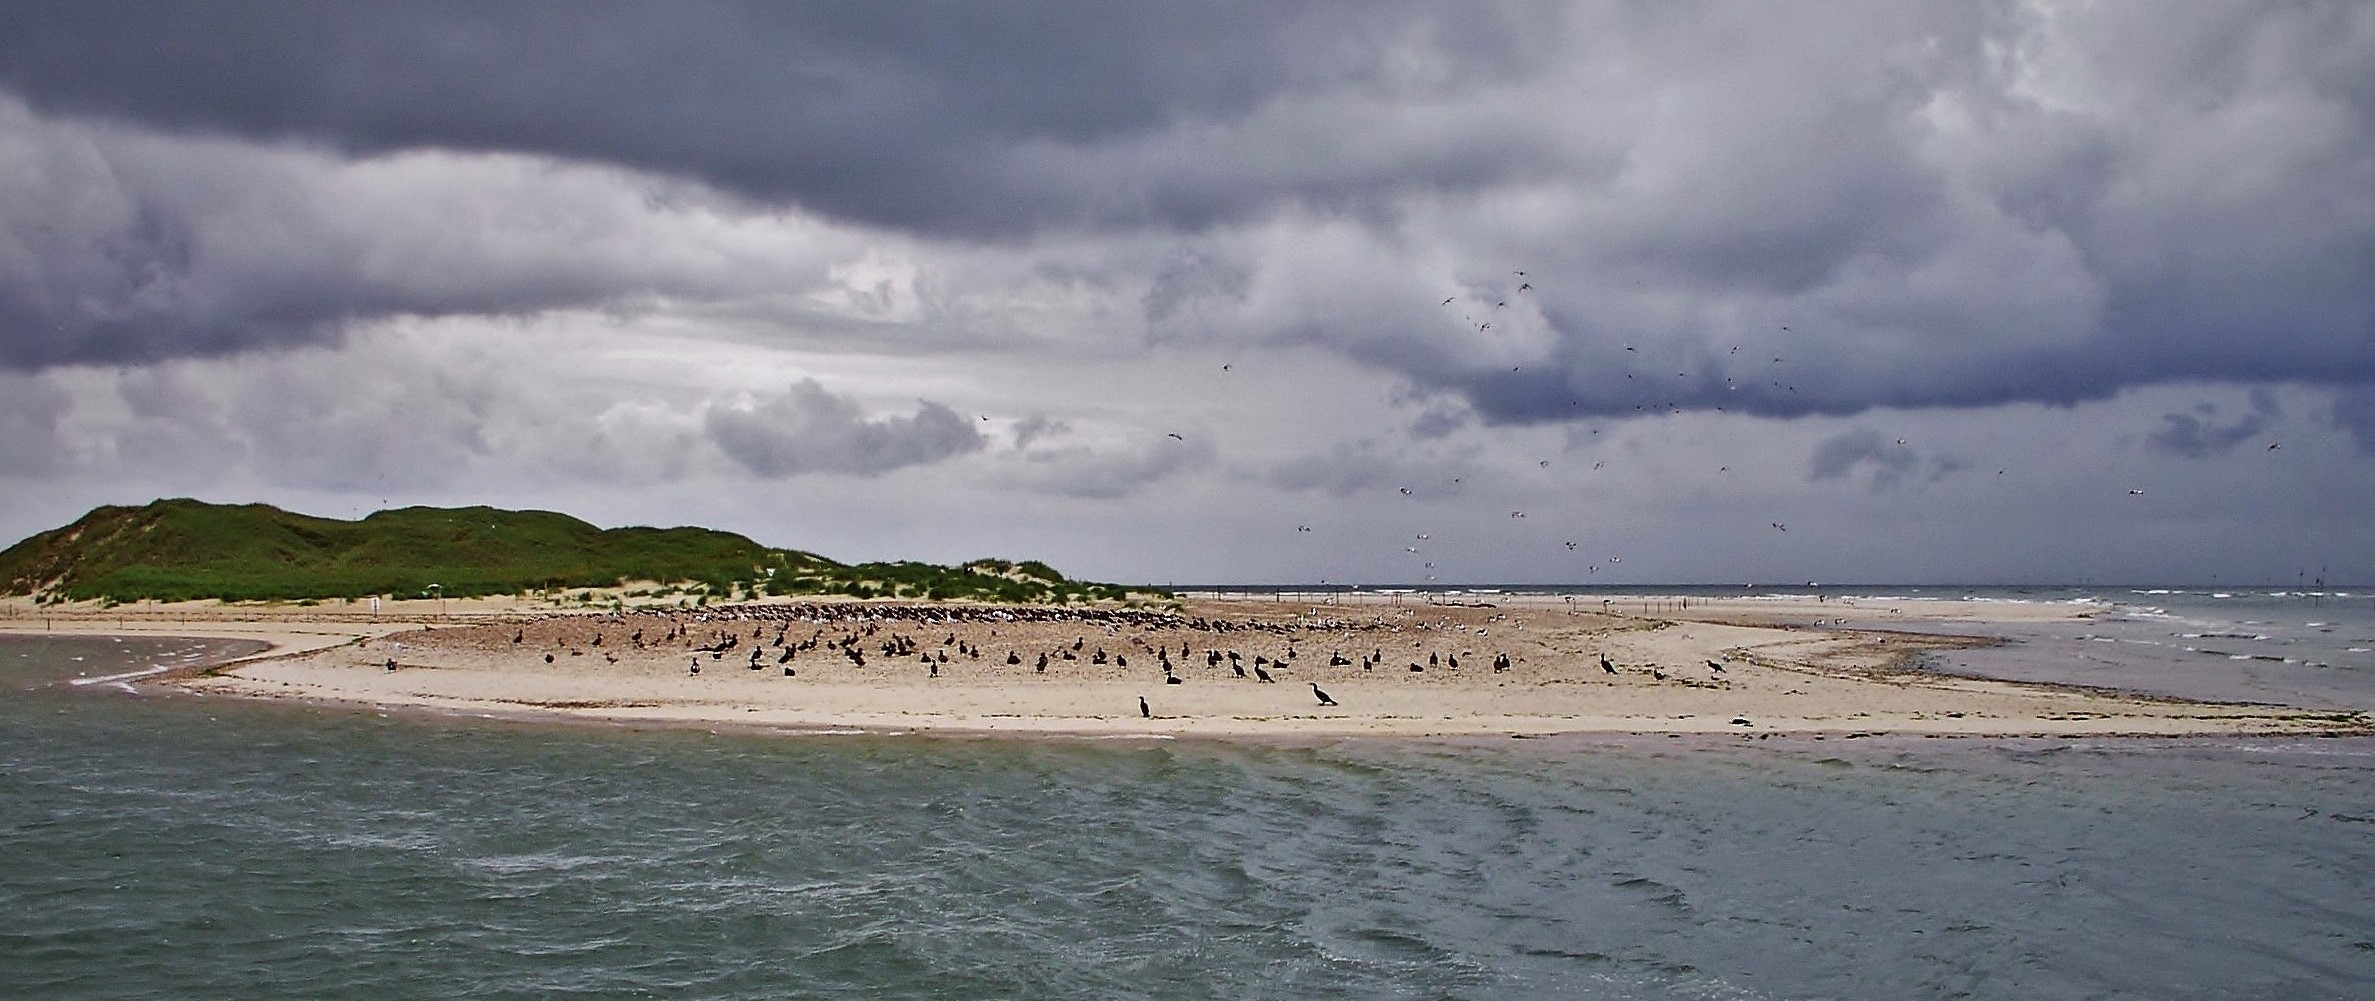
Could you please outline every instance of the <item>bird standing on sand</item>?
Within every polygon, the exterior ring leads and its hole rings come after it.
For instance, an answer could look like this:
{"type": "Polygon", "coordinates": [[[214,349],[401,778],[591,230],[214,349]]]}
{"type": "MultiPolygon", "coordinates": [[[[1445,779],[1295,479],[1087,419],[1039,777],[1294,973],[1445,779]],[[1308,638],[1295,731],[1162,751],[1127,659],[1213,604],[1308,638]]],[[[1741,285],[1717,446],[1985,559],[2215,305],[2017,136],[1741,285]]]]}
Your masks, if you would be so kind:
{"type": "Polygon", "coordinates": [[[1706,661],[1708,667],[1715,673],[1725,673],[1725,668],[1723,664],[1715,660],[1710,659],[1706,661]]]}
{"type": "Polygon", "coordinates": [[[1143,718],[1151,718],[1151,710],[1149,704],[1142,696],[1138,698],[1138,705],[1143,718]]]}
{"type": "Polygon", "coordinates": [[[1612,675],[1617,674],[1617,670],[1609,658],[1603,653],[1599,655],[1599,662],[1600,666],[1605,673],[1612,675]]]}
{"type": "Polygon", "coordinates": [[[1311,687],[1321,706],[1336,706],[1339,704],[1315,683],[1312,683],[1311,687]]]}

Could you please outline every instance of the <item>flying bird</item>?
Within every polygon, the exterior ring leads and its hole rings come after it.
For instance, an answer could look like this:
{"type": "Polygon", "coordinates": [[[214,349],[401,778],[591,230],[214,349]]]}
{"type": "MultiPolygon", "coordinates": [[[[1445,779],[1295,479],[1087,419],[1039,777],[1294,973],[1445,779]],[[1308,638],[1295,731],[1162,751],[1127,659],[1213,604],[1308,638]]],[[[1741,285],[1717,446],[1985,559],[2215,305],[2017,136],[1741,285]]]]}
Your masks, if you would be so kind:
{"type": "Polygon", "coordinates": [[[2142,495],[2146,492],[2142,489],[2130,489],[2126,492],[2132,496],[2142,495]]]}
{"type": "Polygon", "coordinates": [[[1185,442],[1183,436],[1177,433],[1167,433],[1167,437],[1185,442]]]}

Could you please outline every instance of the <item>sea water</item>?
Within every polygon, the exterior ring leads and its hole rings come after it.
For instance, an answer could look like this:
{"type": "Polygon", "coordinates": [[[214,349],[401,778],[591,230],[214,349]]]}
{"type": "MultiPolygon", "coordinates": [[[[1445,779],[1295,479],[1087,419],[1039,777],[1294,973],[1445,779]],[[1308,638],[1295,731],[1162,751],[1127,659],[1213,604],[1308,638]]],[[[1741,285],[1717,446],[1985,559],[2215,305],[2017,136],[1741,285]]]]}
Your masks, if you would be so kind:
{"type": "MultiPolygon", "coordinates": [[[[139,671],[237,652],[193,640],[0,639],[0,995],[31,998],[923,998],[2363,998],[2375,994],[2375,741],[2356,739],[2097,740],[1678,738],[1280,743],[815,735],[545,724],[179,696],[147,683],[139,671]]],[[[2139,599],[2136,633],[2205,631],[2176,610],[2139,599]]],[[[2110,644],[2046,635],[2016,644],[2029,661],[2110,644]]]]}

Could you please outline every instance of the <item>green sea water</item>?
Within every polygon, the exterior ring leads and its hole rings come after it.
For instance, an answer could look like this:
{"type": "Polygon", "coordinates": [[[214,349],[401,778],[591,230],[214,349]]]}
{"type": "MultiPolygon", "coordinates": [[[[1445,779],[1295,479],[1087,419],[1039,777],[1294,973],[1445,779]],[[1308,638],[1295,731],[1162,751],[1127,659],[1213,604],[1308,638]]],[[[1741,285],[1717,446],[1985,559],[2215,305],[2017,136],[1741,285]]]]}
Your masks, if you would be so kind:
{"type": "Polygon", "coordinates": [[[139,679],[70,684],[226,652],[205,642],[0,639],[0,996],[44,999],[211,998],[2363,998],[2375,995],[2375,741],[1623,740],[1310,745],[806,735],[554,725],[175,696],[139,679]]]}

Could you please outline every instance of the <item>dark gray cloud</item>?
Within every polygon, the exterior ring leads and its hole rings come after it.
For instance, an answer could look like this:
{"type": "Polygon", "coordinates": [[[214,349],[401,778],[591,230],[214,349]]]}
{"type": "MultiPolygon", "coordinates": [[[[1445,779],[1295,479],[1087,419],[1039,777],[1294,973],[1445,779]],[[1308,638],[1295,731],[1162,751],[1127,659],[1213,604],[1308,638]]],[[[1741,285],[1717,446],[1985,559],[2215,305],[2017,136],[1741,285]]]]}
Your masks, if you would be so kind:
{"type": "Polygon", "coordinates": [[[58,434],[60,420],[72,407],[69,395],[42,377],[0,372],[0,475],[40,475],[60,465],[65,452],[58,434]]]}
{"type": "Polygon", "coordinates": [[[909,466],[935,462],[983,448],[984,440],[972,423],[944,405],[925,401],[912,416],[894,416],[868,420],[857,401],[831,394],[814,380],[801,380],[779,394],[755,400],[746,406],[714,406],[703,421],[708,435],[728,456],[755,474],[771,478],[813,473],[874,475],[909,466]]]}
{"type": "MultiPolygon", "coordinates": [[[[2179,381],[2375,383],[2375,122],[2375,20],[2360,3],[2236,7],[1892,5],[1886,10],[1670,7],[1598,42],[1572,42],[1584,79],[1547,72],[1525,92],[1559,104],[1564,169],[1549,183],[1509,186],[1508,206],[1487,198],[1444,201],[1423,227],[1404,221],[1364,245],[1294,247],[1371,263],[1367,276],[1296,260],[1269,246],[1201,256],[1202,274],[1286,272],[1309,309],[1279,309],[1230,285],[1208,299],[1225,320],[1283,341],[1321,343],[1467,401],[1489,423],[1526,423],[1718,408],[1769,416],[1858,413],[1875,407],[1964,407],[2106,399],[2129,387],[2179,381]],[[1593,102],[1592,79],[1654,103],[1593,102]],[[1759,41],[1745,48],[1720,42],[1733,29],[1759,41]],[[2183,58],[2140,52],[2165,43],[2183,58]]],[[[1149,321],[1196,315],[1171,283],[1149,321]]]]}
{"type": "Polygon", "coordinates": [[[2250,398],[2251,411],[2230,422],[2219,423],[2219,406],[2207,402],[2196,406],[2192,412],[2171,412],[2163,415],[2161,427],[2146,437],[2146,445],[2159,451],[2190,458],[2202,458],[2226,452],[2245,442],[2260,437],[2273,421],[2282,418],[2282,409],[2273,393],[2262,387],[2254,390],[2250,398]]]}
{"type": "Polygon", "coordinates": [[[1270,486],[1290,491],[1315,491],[1341,497],[1363,494],[1392,495],[1423,501],[1439,500],[1478,473],[1474,464],[1462,458],[1402,452],[1369,437],[1337,443],[1328,449],[1277,463],[1262,476],[1270,486]]]}
{"type": "MultiPolygon", "coordinates": [[[[1373,182],[1317,170],[1250,186],[1206,183],[1204,174],[1099,178],[1065,168],[1074,155],[1188,123],[1237,119],[1290,93],[1344,91],[1418,97],[1471,90],[1525,68],[1543,16],[1433,4],[1221,2],[1176,7],[1066,0],[1010,4],[716,3],[662,7],[623,3],[431,3],[394,6],[255,2],[103,9],[20,2],[0,6],[0,81],[45,109],[267,140],[296,139],[363,154],[418,148],[523,151],[666,172],[842,218],[932,232],[1017,233],[1054,225],[1155,220],[1193,226],[1265,209],[1282,195],[1328,200],[1373,182]],[[1433,65],[1423,82],[1398,69],[1401,59],[1433,65]]],[[[1471,182],[1506,168],[1506,160],[1442,156],[1438,150],[1380,179],[1390,184],[1471,182]]]]}
{"type": "Polygon", "coordinates": [[[170,470],[178,476],[202,479],[243,459],[248,450],[228,425],[222,407],[200,386],[176,372],[156,367],[123,372],[116,389],[131,418],[116,436],[117,459],[127,467],[153,472],[170,470]]]}
{"type": "MultiPolygon", "coordinates": [[[[0,366],[28,369],[68,364],[130,364],[334,342],[354,323],[398,316],[485,315],[523,317],[556,308],[630,304],[664,295],[708,301],[754,285],[751,251],[709,197],[680,183],[516,158],[421,154],[352,164],[306,151],[164,137],[42,118],[0,94],[0,366]]],[[[779,277],[788,262],[780,259],[766,261],[779,277]]]]}
{"type": "Polygon", "coordinates": [[[1047,437],[1064,435],[1072,430],[1068,422],[1051,418],[1045,415],[1032,415],[1016,423],[1012,431],[1013,446],[1018,450],[1027,449],[1035,442],[1047,437]]]}
{"type": "Polygon", "coordinates": [[[2359,450],[2365,455],[2375,455],[2375,386],[2362,386],[2344,390],[2338,393],[2331,412],[2334,423],[2351,434],[2359,450]]]}
{"type": "Polygon", "coordinates": [[[1001,482],[1023,487],[1035,493],[1078,498],[1111,499],[1134,495],[1157,483],[1214,464],[1218,451],[1208,438],[1192,439],[1150,438],[1127,444],[1071,442],[1020,448],[1017,460],[1002,468],[1001,482]]]}
{"type": "Polygon", "coordinates": [[[1840,433],[1821,442],[1812,453],[1808,475],[1811,482],[1851,477],[1861,469],[1869,472],[1869,484],[1874,491],[1886,490],[1913,481],[1934,482],[1963,468],[1965,464],[1946,456],[1931,456],[1927,458],[1901,440],[1893,441],[1875,431],[1866,429],[1840,433]]]}
{"type": "MultiPolygon", "coordinates": [[[[0,105],[0,365],[23,369],[315,344],[386,316],[506,315],[662,301],[695,313],[751,292],[750,268],[631,252],[655,216],[763,218],[785,205],[947,255],[991,243],[1037,263],[1081,262],[1079,310],[1052,316],[1050,338],[1141,337],[1163,345],[1311,344],[1400,376],[1491,426],[1713,410],[1775,417],[2100,400],[2153,383],[2375,385],[2375,15],[2349,0],[2267,4],[1940,2],[1851,6],[1373,3],[1140,5],[1080,2],[1017,4],[188,4],[127,7],[0,1],[0,88],[26,102],[0,105]],[[601,183],[543,195],[524,173],[612,170],[601,183]],[[421,199],[403,158],[479,199],[421,199]],[[1109,334],[1108,320],[1134,307],[1139,327],[1109,334]],[[591,192],[639,194],[635,212],[591,192]]],[[[997,290],[950,282],[910,299],[919,317],[957,302],[1035,318],[997,290]]],[[[2163,446],[2213,448],[2227,425],[2178,414],[2163,446]]]]}

